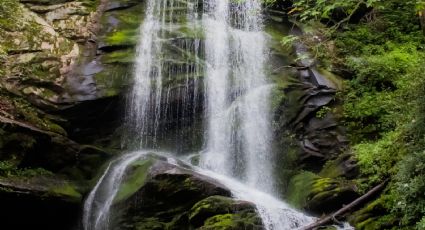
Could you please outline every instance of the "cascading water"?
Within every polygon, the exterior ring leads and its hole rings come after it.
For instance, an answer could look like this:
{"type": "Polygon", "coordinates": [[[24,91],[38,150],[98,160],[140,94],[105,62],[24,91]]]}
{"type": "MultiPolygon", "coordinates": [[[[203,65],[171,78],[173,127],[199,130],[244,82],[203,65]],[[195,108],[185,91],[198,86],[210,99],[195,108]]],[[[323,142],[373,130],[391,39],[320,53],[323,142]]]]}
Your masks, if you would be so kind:
{"type": "Polygon", "coordinates": [[[205,81],[207,93],[207,108],[206,113],[208,122],[207,141],[205,153],[201,157],[201,166],[230,176],[239,177],[247,183],[268,192],[273,192],[272,159],[273,155],[270,150],[269,104],[268,100],[271,87],[267,86],[264,67],[267,55],[266,50],[266,37],[262,29],[260,1],[254,0],[243,1],[238,4],[231,4],[225,0],[208,0],[205,15],[204,13],[206,57],[207,67],[205,71],[205,81]]]}
{"type": "MultiPolygon", "coordinates": [[[[159,110],[161,101],[162,87],[162,72],[161,63],[157,56],[160,49],[160,44],[158,35],[161,24],[158,20],[157,15],[161,8],[161,4],[156,1],[147,1],[146,14],[140,33],[141,41],[137,49],[134,82],[129,104],[130,104],[129,121],[133,130],[139,134],[136,139],[138,139],[140,146],[149,145],[147,137],[151,136],[156,137],[159,120],[159,110]]],[[[165,1],[161,1],[165,6],[165,1]]]]}
{"type": "MultiPolygon", "coordinates": [[[[134,83],[128,100],[127,125],[129,135],[124,138],[136,145],[135,149],[160,149],[159,139],[168,131],[166,124],[172,122],[176,130],[182,130],[185,125],[192,123],[194,118],[201,108],[197,102],[204,98],[204,148],[201,152],[200,161],[200,168],[194,167],[197,172],[218,180],[230,189],[236,198],[246,200],[256,204],[266,229],[271,230],[290,230],[311,223],[314,219],[292,209],[288,205],[274,197],[273,154],[271,150],[271,138],[269,98],[272,87],[267,81],[265,67],[267,60],[267,39],[262,27],[261,8],[261,0],[230,1],[226,0],[159,0],[147,0],[145,18],[140,28],[140,40],[138,45],[134,73],[134,83]],[[202,32],[203,36],[193,36],[190,40],[178,36],[182,29],[202,32]],[[177,23],[183,16],[185,23],[184,28],[177,23]],[[178,88],[169,83],[178,81],[178,88]],[[202,76],[204,85],[199,84],[202,76]],[[174,12],[174,8],[182,10],[174,12]]],[[[112,204],[128,167],[134,161],[143,157],[148,151],[137,151],[124,155],[111,162],[86,200],[84,211],[83,224],[85,230],[108,229],[112,204]]],[[[178,131],[174,134],[182,140],[186,138],[185,133],[178,131]]]]}
{"type": "Polygon", "coordinates": [[[138,152],[134,154],[126,154],[109,163],[104,173],[87,198],[84,207],[83,226],[85,230],[101,230],[108,229],[110,220],[110,208],[119,189],[123,177],[124,177],[127,167],[134,161],[144,156],[148,152],[138,152]]]}
{"type": "MultiPolygon", "coordinates": [[[[172,126],[181,128],[192,121],[197,110],[197,102],[199,98],[198,80],[201,60],[198,55],[201,49],[199,37],[192,41],[172,36],[178,33],[182,26],[177,23],[182,12],[174,12],[173,8],[180,9],[184,8],[185,17],[192,22],[186,26],[195,29],[199,26],[196,20],[198,6],[197,1],[191,2],[168,0],[153,1],[149,0],[146,7],[145,18],[140,28],[140,40],[137,48],[134,72],[134,81],[128,98],[127,115],[126,119],[128,134],[123,142],[130,145],[135,149],[146,148],[158,148],[158,141],[167,130],[167,122],[176,122],[172,126]],[[177,87],[171,84],[177,81],[182,84],[177,87]],[[174,102],[175,97],[182,97],[180,101],[174,102]]],[[[176,136],[185,136],[181,133],[176,133],[176,136]]]]}

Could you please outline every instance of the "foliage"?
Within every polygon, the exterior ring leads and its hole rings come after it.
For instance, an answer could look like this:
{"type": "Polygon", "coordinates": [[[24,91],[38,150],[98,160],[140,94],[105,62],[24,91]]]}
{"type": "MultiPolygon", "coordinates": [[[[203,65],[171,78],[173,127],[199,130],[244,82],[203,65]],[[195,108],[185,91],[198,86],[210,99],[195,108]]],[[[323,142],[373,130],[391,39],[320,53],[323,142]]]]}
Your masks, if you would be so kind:
{"type": "Polygon", "coordinates": [[[22,11],[18,0],[4,0],[0,1],[0,28],[3,29],[10,31],[10,30],[14,30],[20,26],[20,25],[16,23],[20,20],[18,20],[21,15],[22,11]]]}
{"type": "Polygon", "coordinates": [[[297,12],[297,11],[301,12],[299,16],[301,21],[305,21],[325,19],[332,19],[332,13],[337,9],[341,9],[344,13],[349,14],[353,13],[357,5],[366,1],[352,0],[333,0],[329,1],[325,0],[298,0],[294,1],[294,8],[293,12],[297,12]]]}
{"type": "Polygon", "coordinates": [[[322,106],[316,113],[317,114],[315,114],[317,118],[324,118],[328,113],[329,112],[332,110],[330,107],[326,106],[322,106]]]}
{"type": "Polygon", "coordinates": [[[382,133],[394,130],[398,125],[402,125],[413,120],[412,108],[415,102],[414,100],[415,94],[412,94],[412,90],[417,82],[414,80],[420,78],[423,70],[422,62],[425,61],[424,53],[417,50],[415,45],[408,43],[395,45],[391,44],[385,44],[376,49],[383,49],[380,51],[365,50],[360,56],[348,58],[347,65],[355,73],[355,78],[349,81],[344,98],[345,102],[344,107],[344,114],[347,127],[352,131],[351,134],[355,143],[363,139],[375,139],[381,137],[382,133]]]}
{"type": "Polygon", "coordinates": [[[394,207],[395,212],[402,214],[402,223],[407,225],[416,224],[418,229],[423,229],[425,221],[425,201],[424,197],[425,191],[425,151],[421,151],[408,156],[399,164],[399,171],[396,176],[396,182],[394,191],[397,203],[394,207]]]}
{"type": "Polygon", "coordinates": [[[299,37],[294,35],[288,35],[284,37],[283,37],[281,41],[281,45],[285,47],[286,48],[291,47],[295,42],[299,40],[299,37]]]}
{"type": "Polygon", "coordinates": [[[414,229],[425,229],[425,151],[425,79],[423,74],[425,70],[425,45],[424,38],[418,18],[418,12],[425,9],[425,0],[389,0],[385,1],[373,0],[295,0],[293,13],[301,20],[310,25],[314,21],[321,21],[330,25],[325,32],[319,33],[324,37],[315,43],[306,43],[313,52],[318,52],[323,64],[334,71],[345,74],[345,89],[338,94],[343,103],[343,121],[348,130],[354,154],[359,163],[361,174],[358,180],[361,189],[364,193],[373,186],[388,178],[392,179],[383,211],[392,213],[380,213],[382,219],[401,228],[414,229]],[[361,18],[353,23],[352,16],[361,11],[361,18]]]}
{"type": "Polygon", "coordinates": [[[24,177],[28,178],[37,176],[42,175],[52,175],[52,173],[42,168],[19,168],[17,167],[15,162],[8,160],[10,161],[0,161],[0,176],[5,177],[24,177]]]}
{"type": "Polygon", "coordinates": [[[390,176],[394,174],[397,169],[393,167],[402,157],[405,153],[405,148],[399,144],[400,132],[390,132],[377,141],[364,142],[353,147],[356,154],[363,178],[360,178],[360,190],[365,191],[371,187],[383,181],[390,176]]]}

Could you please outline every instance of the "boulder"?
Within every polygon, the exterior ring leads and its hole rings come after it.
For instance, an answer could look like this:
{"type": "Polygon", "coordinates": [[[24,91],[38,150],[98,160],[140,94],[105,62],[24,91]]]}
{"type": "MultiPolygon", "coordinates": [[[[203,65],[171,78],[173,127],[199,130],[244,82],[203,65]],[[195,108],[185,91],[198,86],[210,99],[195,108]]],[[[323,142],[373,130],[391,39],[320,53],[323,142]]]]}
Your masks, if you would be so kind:
{"type": "Polygon", "coordinates": [[[182,163],[174,164],[168,163],[166,159],[153,155],[146,158],[133,162],[127,171],[114,202],[112,216],[112,228],[117,229],[216,229],[219,225],[224,229],[263,229],[261,220],[253,203],[232,199],[230,190],[213,179],[193,171],[182,163]]]}

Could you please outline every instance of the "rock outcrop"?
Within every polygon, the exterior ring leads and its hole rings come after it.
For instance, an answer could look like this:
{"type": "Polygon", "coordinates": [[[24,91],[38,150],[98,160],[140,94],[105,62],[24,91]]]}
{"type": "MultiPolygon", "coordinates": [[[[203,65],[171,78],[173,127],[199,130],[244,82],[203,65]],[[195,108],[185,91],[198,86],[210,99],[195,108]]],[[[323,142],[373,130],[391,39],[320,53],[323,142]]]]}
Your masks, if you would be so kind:
{"type": "MultiPolygon", "coordinates": [[[[341,83],[338,77],[320,68],[319,62],[309,56],[308,49],[298,40],[293,46],[293,57],[284,68],[287,69],[287,83],[279,87],[283,95],[275,107],[275,129],[277,142],[282,149],[281,164],[280,172],[287,182],[281,186],[288,200],[291,204],[306,211],[320,215],[332,212],[351,202],[359,196],[355,183],[351,181],[358,173],[357,163],[348,151],[348,142],[345,131],[339,123],[338,109],[340,105],[336,98],[336,94],[341,88],[341,83]]],[[[293,36],[301,36],[302,32],[296,25],[286,31],[293,36]]],[[[284,14],[278,15],[272,11],[273,17],[280,17],[280,22],[284,22],[284,14]]]]}
{"type": "Polygon", "coordinates": [[[80,186],[73,183],[51,175],[35,176],[31,174],[38,173],[37,172],[28,172],[24,175],[14,176],[7,179],[4,178],[0,179],[0,201],[2,205],[0,209],[0,214],[2,218],[2,226],[7,229],[26,229],[31,228],[52,230],[57,229],[75,229],[81,208],[82,196],[80,192],[83,190],[80,186]]]}

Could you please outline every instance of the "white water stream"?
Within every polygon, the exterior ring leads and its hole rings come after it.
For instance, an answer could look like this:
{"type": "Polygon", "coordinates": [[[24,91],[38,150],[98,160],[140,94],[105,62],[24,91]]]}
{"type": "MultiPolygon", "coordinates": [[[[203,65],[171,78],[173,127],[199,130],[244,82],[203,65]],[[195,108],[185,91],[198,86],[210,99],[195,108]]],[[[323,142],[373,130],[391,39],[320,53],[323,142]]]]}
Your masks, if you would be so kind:
{"type": "MultiPolygon", "coordinates": [[[[269,101],[271,86],[266,77],[265,68],[267,61],[267,41],[261,16],[261,0],[232,1],[228,0],[204,0],[202,13],[195,9],[200,3],[196,0],[186,2],[188,24],[194,27],[202,26],[204,35],[205,56],[203,97],[205,101],[205,123],[204,148],[200,157],[200,167],[194,167],[197,172],[215,179],[230,189],[235,198],[250,201],[256,205],[267,230],[289,230],[310,224],[314,219],[289,207],[286,203],[275,198],[274,155],[271,149],[271,122],[269,101]]],[[[171,89],[163,87],[165,80],[178,73],[186,74],[185,87],[177,92],[184,95],[178,114],[182,116],[189,112],[187,104],[192,103],[199,92],[198,86],[190,87],[189,78],[200,73],[199,64],[200,39],[195,39],[194,43],[182,45],[183,49],[196,55],[194,67],[189,67],[165,74],[164,69],[168,57],[164,56],[164,36],[176,26],[173,22],[173,8],[183,1],[171,0],[147,0],[145,18],[140,28],[140,40],[138,46],[134,74],[134,82],[129,99],[129,111],[127,115],[127,126],[137,135],[128,137],[136,141],[139,149],[156,148],[156,141],[160,132],[159,127],[162,119],[167,115],[171,89]]],[[[104,230],[109,228],[110,209],[127,168],[132,162],[143,157],[148,151],[136,151],[121,156],[110,163],[85,202],[83,222],[85,230],[104,230]]]]}
{"type": "Polygon", "coordinates": [[[262,30],[261,9],[260,1],[256,0],[242,1],[239,5],[231,4],[226,0],[208,0],[206,4],[206,12],[203,17],[205,33],[206,61],[207,65],[205,71],[206,105],[207,103],[206,116],[208,121],[205,152],[201,156],[201,166],[228,176],[239,178],[246,183],[269,192],[274,192],[272,170],[273,155],[270,149],[271,134],[269,112],[269,96],[271,88],[267,84],[264,67],[267,57],[266,49],[267,45],[266,36],[262,30]]]}

